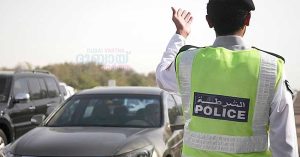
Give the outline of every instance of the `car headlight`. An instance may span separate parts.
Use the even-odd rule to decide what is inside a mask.
[[[154,147],[152,146],[148,146],[140,149],[135,150],[125,153],[115,156],[117,157],[152,157],[154,151]]]

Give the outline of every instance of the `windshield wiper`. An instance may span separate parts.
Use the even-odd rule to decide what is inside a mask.
[[[47,127],[121,127],[123,126],[118,126],[110,124],[61,124],[59,125],[44,125]]]
[[[121,125],[105,124],[78,124],[70,125],[63,124],[59,125],[45,125],[43,126],[50,127],[112,127],[127,128],[154,128],[153,126],[149,126],[133,125]]]

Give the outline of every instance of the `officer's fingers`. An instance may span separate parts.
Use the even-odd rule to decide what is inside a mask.
[[[188,21],[189,24],[191,24],[193,20],[193,17],[190,17]]]
[[[180,17],[182,13],[182,9],[180,7],[177,11],[177,16]]]
[[[186,16],[184,18],[186,22],[188,22],[191,16],[191,13],[189,11]]]
[[[189,13],[185,10],[184,10],[181,15],[183,19],[184,17],[185,19],[185,16]]]
[[[171,7],[173,16],[176,16],[176,9],[173,7]]]

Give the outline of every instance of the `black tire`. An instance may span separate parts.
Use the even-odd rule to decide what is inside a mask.
[[[3,148],[3,142],[5,147],[6,144],[7,146],[7,138],[5,134],[1,128],[0,131],[0,150],[2,146]]]

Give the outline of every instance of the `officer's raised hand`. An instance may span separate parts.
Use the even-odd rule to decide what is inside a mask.
[[[176,27],[176,33],[181,35],[186,38],[187,38],[191,31],[191,25],[193,18],[190,12],[183,10],[180,7],[177,11],[173,6],[172,8],[173,14],[172,19]]]

